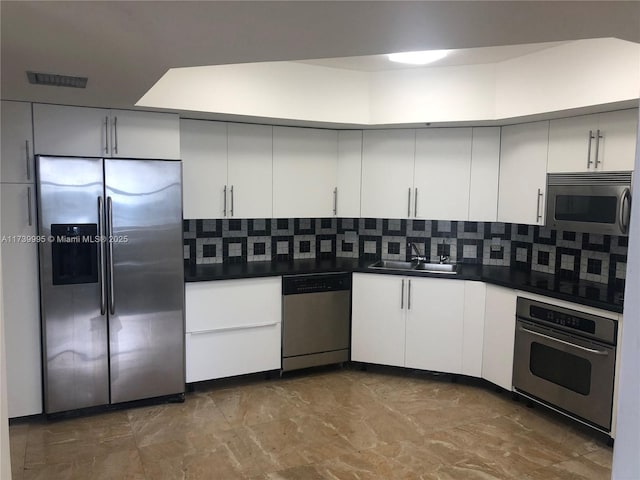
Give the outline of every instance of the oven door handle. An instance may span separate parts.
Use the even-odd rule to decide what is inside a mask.
[[[597,355],[608,356],[609,352],[605,350],[600,350],[592,349],[584,347],[562,340],[543,334],[527,329],[521,326],[518,326],[519,330],[533,335],[537,336],[559,343],[590,353]]]

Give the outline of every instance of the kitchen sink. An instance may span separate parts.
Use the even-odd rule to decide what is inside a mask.
[[[459,269],[457,264],[450,264],[430,263],[420,262],[415,268],[416,271],[422,271],[432,273],[457,274]]]
[[[382,260],[370,265],[369,268],[382,269],[409,270],[413,270],[418,264],[415,262],[409,262],[386,260]]]
[[[459,264],[452,264],[444,263],[446,264],[422,262],[410,262],[387,260],[381,260],[370,265],[369,268],[376,269],[402,270],[427,273],[448,274],[457,274],[459,270]]]

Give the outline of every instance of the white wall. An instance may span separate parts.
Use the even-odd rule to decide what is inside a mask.
[[[370,109],[371,113],[368,124],[384,124],[425,122],[468,121],[496,118],[495,101],[496,68],[495,64],[392,70],[371,73],[370,90]]]
[[[640,44],[611,38],[569,42],[498,63],[442,67],[427,67],[368,72],[290,62],[274,62],[196,67],[170,69],[138,102],[138,106],[210,112],[235,115],[348,124],[367,125],[498,120],[637,99],[640,80]]]
[[[638,193],[633,210],[630,228],[623,323],[622,328],[621,362],[619,377],[616,434],[613,462],[612,479],[617,480],[640,480],[640,289],[640,206]],[[635,171],[640,172],[640,145],[637,143]],[[640,175],[634,175],[634,191],[640,193]],[[638,137],[640,141],[640,129]]]
[[[571,42],[498,63],[496,77],[496,118],[507,118],[616,102],[638,98],[638,86],[640,82],[640,44],[609,38]]]
[[[234,114],[249,116],[280,118],[358,124],[367,123],[369,119],[368,73],[349,70],[323,67],[291,62],[265,62],[259,63],[170,69],[135,105],[142,106]]]

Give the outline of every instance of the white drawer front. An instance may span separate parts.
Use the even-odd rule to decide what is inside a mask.
[[[187,383],[276,369],[280,369],[281,361],[281,324],[277,322],[266,322],[248,326],[191,333],[186,333],[186,379]]]

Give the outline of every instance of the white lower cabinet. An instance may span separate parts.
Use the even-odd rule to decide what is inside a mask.
[[[33,242],[36,233],[35,200],[35,190],[31,184],[1,184],[0,188],[2,225],[0,231],[4,239],[2,245],[2,257],[3,297],[2,306],[5,325],[5,334],[8,404],[8,416],[12,418],[42,413],[42,389],[39,297],[37,243]]]
[[[352,299],[352,360],[362,362],[413,368],[459,374],[480,376],[478,365],[482,363],[482,347],[484,311],[484,283],[468,281],[436,278],[405,277],[393,275],[354,273]]]
[[[486,285],[486,296],[482,369],[482,378],[487,380],[508,390],[512,390],[512,379],[515,333],[515,326],[516,304],[517,295],[515,290],[492,285]]]
[[[457,374],[462,373],[462,346],[465,285],[465,281],[434,278],[420,278],[412,277],[407,279],[407,310],[405,353],[405,367],[444,372]]]
[[[186,379],[187,383],[276,369],[281,367],[281,277],[245,279],[187,283],[185,288],[186,302]]]
[[[354,273],[352,283],[352,333],[351,358],[355,361],[395,366],[404,366],[405,336],[405,298],[406,278],[393,275],[385,275],[361,273]]]

